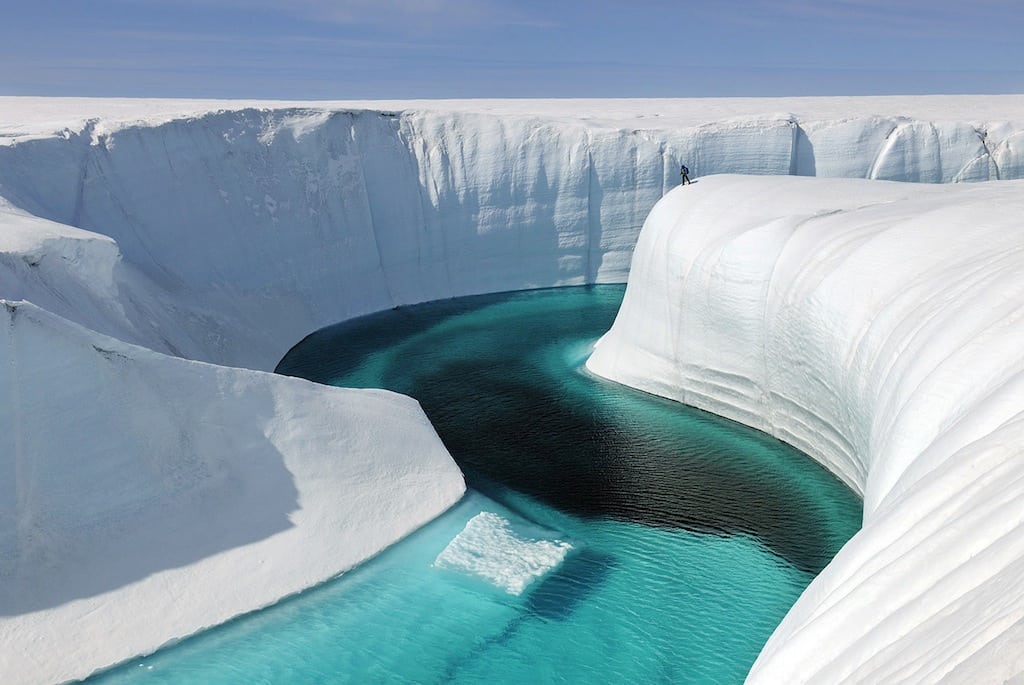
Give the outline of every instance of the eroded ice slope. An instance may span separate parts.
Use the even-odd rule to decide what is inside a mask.
[[[655,202],[677,183],[678,164],[685,161],[698,177],[724,172],[841,176],[937,182],[1016,178],[1024,175],[1024,96],[919,98],[651,101],[511,101],[388,103],[250,103],[0,98],[0,299],[32,303],[6,308],[7,360],[0,383],[9,400],[0,459],[0,533],[5,611],[0,617],[5,682],[76,676],[270,601],[357,562],[439,512],[462,490],[462,479],[415,408],[395,398],[356,396],[254,373],[194,364],[189,359],[267,370],[305,333],[347,317],[403,303],[503,289],[625,280],[640,226]],[[380,508],[367,523],[336,496],[367,461],[385,470],[363,485]],[[160,514],[172,541],[149,557],[131,547]],[[833,463],[872,497],[867,465],[850,456]],[[879,494],[897,490],[905,476],[902,461],[877,471]],[[179,618],[163,610],[167,590],[198,598]],[[420,498],[421,480],[401,485],[420,461],[435,498]],[[814,640],[795,631],[791,650],[817,653]],[[919,435],[892,432],[908,460]],[[252,492],[273,491],[274,510],[262,514]],[[309,522],[313,512],[348,532],[347,538]],[[228,529],[204,530],[210,517],[223,518]],[[315,572],[293,564],[313,553]],[[125,633],[111,638],[102,631],[123,623]],[[388,509],[420,500],[414,512]],[[948,397],[942,387],[920,397]],[[929,270],[946,269],[939,254]],[[840,444],[834,454],[856,454]]]
[[[340,390],[270,374],[177,359],[98,335],[27,303],[0,302],[0,388],[5,396],[0,422],[0,669],[4,682],[64,682],[267,604],[323,581],[380,551],[451,506],[465,491],[461,475],[415,400],[385,391]]]
[[[864,495],[864,526],[806,591],[770,640],[750,675],[750,682],[932,682],[947,675],[957,682],[998,682],[1024,671],[1024,193],[1024,181],[945,186],[811,179],[721,176],[673,191],[653,209],[637,245],[629,285],[619,316],[587,364],[607,377],[736,419],[780,437],[817,458]]]

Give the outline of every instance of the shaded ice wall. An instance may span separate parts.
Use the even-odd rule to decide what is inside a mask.
[[[933,682],[947,677],[956,682],[999,682],[1024,672],[1024,218],[1024,181],[946,186],[812,179],[721,176],[669,193],[652,211],[639,240],[623,305],[610,332],[599,343],[587,366],[603,376],[732,418],[778,436],[821,461],[864,496],[864,525],[801,596],[764,649],[750,676],[750,682]]]
[[[0,196],[34,215],[114,238],[126,262],[167,294],[178,314],[172,327],[136,320],[134,341],[167,352],[233,365],[269,369],[302,335],[338,320],[396,305],[475,293],[543,286],[625,281],[635,240],[647,212],[678,179],[679,164],[685,161],[698,176],[720,173],[821,175],[937,182],[1016,177],[1024,173],[1024,127],[1008,123],[931,122],[881,116],[841,120],[800,120],[788,114],[747,117],[677,128],[624,128],[580,118],[435,111],[249,110],[217,112],[155,125],[110,126],[95,120],[77,130],[0,145]],[[77,317],[78,322],[104,330],[104,322]]]

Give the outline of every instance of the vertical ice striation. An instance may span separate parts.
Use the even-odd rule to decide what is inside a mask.
[[[312,330],[342,319],[404,303],[500,290],[625,280],[637,234],[651,206],[678,181],[679,164],[685,162],[700,176],[721,173],[818,175],[937,182],[1019,177],[1024,166],[1023,126],[1007,121],[962,122],[857,113],[840,118],[819,103],[796,99],[761,105],[808,110],[798,115],[783,111],[701,120],[701,101],[619,103],[620,113],[598,103],[565,103],[549,115],[550,103],[471,107],[463,102],[397,111],[318,106],[224,109],[144,122],[90,118],[59,134],[12,135],[0,149],[0,195],[25,212],[114,238],[126,264],[142,275],[176,312],[174,325],[135,322],[134,342],[208,361],[270,369],[290,344]],[[119,336],[123,334],[84,315],[75,321]],[[145,285],[135,282],[117,296],[123,301]],[[645,116],[646,109],[662,107],[665,116]]]

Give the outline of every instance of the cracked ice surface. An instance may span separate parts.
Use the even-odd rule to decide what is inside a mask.
[[[676,184],[683,161],[700,177],[688,198],[718,198],[704,209],[706,223],[733,226],[740,242],[705,247],[718,264],[687,292],[708,293],[732,279],[755,284],[697,304],[718,316],[756,306],[759,286],[789,274],[785,263],[770,277],[761,262],[739,259],[745,246],[792,259],[807,231],[795,231],[792,207],[739,182],[704,178],[714,173],[840,176],[940,183],[1024,177],[1024,96],[944,96],[906,98],[298,103],[0,98],[0,290],[6,322],[0,378],[8,409],[0,419],[0,666],[5,682],[46,682],[79,676],[280,598],[358,563],[447,508],[463,490],[462,478],[416,406],[395,396],[354,394],[235,368],[271,369],[291,344],[321,326],[389,306],[489,291],[626,280],[641,225],[654,204]],[[807,328],[783,299],[761,318],[792,323],[803,359],[701,376],[649,349],[641,352],[667,395],[686,386],[688,398],[729,397],[718,408],[749,423],[778,428],[862,491],[878,531],[923,538],[912,552],[865,529],[813,587],[841,589],[828,602],[804,598],[769,646],[759,672],[835,655],[845,672],[868,674],[893,651],[927,660],[926,639],[948,636],[943,617],[912,609],[880,610],[865,593],[899,563],[947,574],[963,597],[950,609],[975,637],[973,656],[954,657],[948,640],[933,643],[969,677],[986,662],[1019,653],[1016,574],[999,574],[1005,594],[993,600],[991,582],[969,592],[955,577],[980,578],[974,568],[1019,567],[1019,548],[974,534],[985,511],[968,503],[944,529],[959,551],[948,554],[926,526],[929,495],[899,497],[904,488],[930,487],[970,497],[979,473],[1013,484],[996,441],[952,471],[928,467],[971,434],[1005,435],[989,425],[1020,401],[1013,383],[992,387],[1001,369],[972,366],[976,341],[952,348],[960,323],[947,330],[933,317],[886,318],[892,313],[954,311],[990,331],[981,357],[996,362],[1015,286],[998,279],[1018,269],[1019,239],[978,234],[975,219],[1005,206],[997,184],[930,188],[849,182],[807,187],[787,178],[778,200],[798,204],[809,228],[854,215],[851,202],[811,202],[821,192],[865,204],[842,240],[806,246],[820,266],[801,271],[800,291],[818,293],[852,246],[882,240],[869,231],[914,206],[917,226],[952,226],[897,260],[870,251],[883,273],[917,263],[922,273],[894,292],[870,279],[851,284],[847,310],[823,309],[819,328]],[[722,354],[761,358],[740,349],[777,350],[753,323],[720,339]],[[927,373],[928,365],[965,368],[975,390],[993,389],[961,417],[963,380]],[[775,390],[780,367],[825,390],[809,398]],[[768,232],[745,235],[728,212],[751,192],[762,202],[742,215]],[[850,327],[875,316],[900,332],[883,343],[866,334]],[[637,277],[667,283],[681,266],[651,260]],[[991,237],[1006,250],[976,259],[974,271],[948,259],[969,258]],[[854,347],[840,360],[821,331],[846,331]],[[849,615],[865,626],[891,622],[873,638],[837,628]],[[867,363],[875,375],[832,378],[822,372]],[[809,612],[821,611],[816,623],[835,647],[821,648]],[[992,515],[1015,526],[991,496]],[[680,344],[667,327],[661,351]],[[786,248],[767,237],[794,232]],[[884,294],[900,306],[876,312]],[[1001,614],[971,609],[992,601]],[[925,635],[917,619],[941,626]],[[923,414],[950,422],[915,423]],[[908,642],[884,641],[901,630]]]
[[[615,325],[598,344],[587,366],[601,375],[742,421],[782,438],[823,462],[864,496],[864,526],[802,595],[764,649],[750,675],[749,682],[932,682],[947,677],[956,682],[1000,682],[1024,671],[1024,263],[1024,181],[942,186],[842,180],[721,176],[671,192],[652,211],[638,242],[627,292]]]

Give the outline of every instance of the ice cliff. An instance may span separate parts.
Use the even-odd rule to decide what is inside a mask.
[[[386,103],[241,103],[0,98],[0,294],[8,314],[0,384],[10,397],[0,452],[0,544],[2,548],[0,624],[5,682],[43,682],[78,676],[313,584],[366,558],[445,509],[463,490],[461,477],[415,406],[390,395],[353,395],[245,369],[270,369],[292,343],[320,326],[397,304],[526,287],[626,281],[641,225],[655,203],[677,183],[683,161],[700,180],[689,197],[717,197],[707,216],[736,227],[730,211],[752,193],[764,199],[763,214],[748,207],[743,220],[788,222],[785,198],[817,194],[822,186],[782,186],[778,207],[752,183],[702,178],[717,173],[850,177],[943,183],[1024,177],[1024,97],[1002,97],[760,100]],[[836,425],[831,413],[788,436],[863,490],[871,510],[899,487],[919,437],[896,422],[883,433],[905,450],[865,463],[883,432],[863,432],[868,410],[856,394],[845,410],[838,392],[879,393],[883,379],[867,375],[849,386],[834,385],[834,412],[862,412]],[[758,669],[776,668],[786,654],[822,653],[802,626],[813,600],[804,598],[770,645]],[[867,183],[874,193],[917,194],[922,213],[934,201],[954,212],[965,191]],[[646,282],[662,278],[656,264],[635,261],[629,298],[675,296]],[[822,323],[840,332],[869,316],[870,296],[828,316]],[[365,519],[333,494],[340,490],[377,502]],[[855,571],[847,549],[814,588]],[[946,253],[921,252],[929,273],[946,274]],[[666,395],[679,375],[673,358],[659,361]],[[956,387],[937,386],[923,397],[957,403]],[[735,400],[747,421],[763,427],[759,406]],[[818,454],[807,434],[818,428],[834,448]],[[156,552],[144,535],[155,527],[172,541]],[[876,659],[875,643],[861,642],[851,661]],[[195,598],[166,621],[168,597]],[[255,517],[260,492],[273,492],[274,508]],[[821,261],[842,259],[838,243],[822,247]],[[858,182],[835,182],[853,197],[867,196]],[[823,611],[830,622],[859,609],[844,606]],[[310,570],[293,565],[299,550],[316,558]],[[744,328],[753,350],[771,346]],[[911,293],[934,305],[936,295],[921,287]],[[748,266],[740,260],[726,277],[743,277]],[[1014,184],[977,184],[972,192],[1008,187]],[[877,205],[877,222],[886,222],[886,204]],[[925,563],[925,547],[907,563]],[[213,516],[224,526],[201,531]]]
[[[685,161],[697,176],[724,173],[842,176],[928,182],[975,181],[1024,176],[1024,98],[1003,97],[1004,110],[978,98],[846,100],[590,102],[455,103],[390,110],[334,106],[225,109],[229,103],[195,104],[127,105],[120,101],[58,101],[44,112],[45,100],[0,99],[0,125],[9,131],[0,147],[0,197],[32,215],[110,237],[124,259],[111,259],[111,245],[94,242],[79,248],[95,248],[127,318],[119,321],[61,312],[82,324],[163,352],[219,363],[269,370],[302,335],[336,321],[399,304],[473,293],[555,285],[625,281],[636,236],[651,206],[679,180],[679,165]],[[136,311],[154,296],[132,298],[140,289],[163,294],[160,310],[175,310],[172,323]],[[964,110],[998,119],[945,120],[945,112]],[[909,118],[901,112],[917,110],[932,119]],[[36,122],[14,124],[20,111]],[[111,118],[87,117],[90,106]]]
[[[613,328],[599,343],[587,366],[598,374],[750,424],[795,445],[822,462],[864,496],[864,526],[803,594],[762,652],[749,682],[1001,682],[1024,671],[1024,212],[1024,181],[944,186],[842,180],[720,176],[671,192],[653,209],[637,245],[627,294]]]

